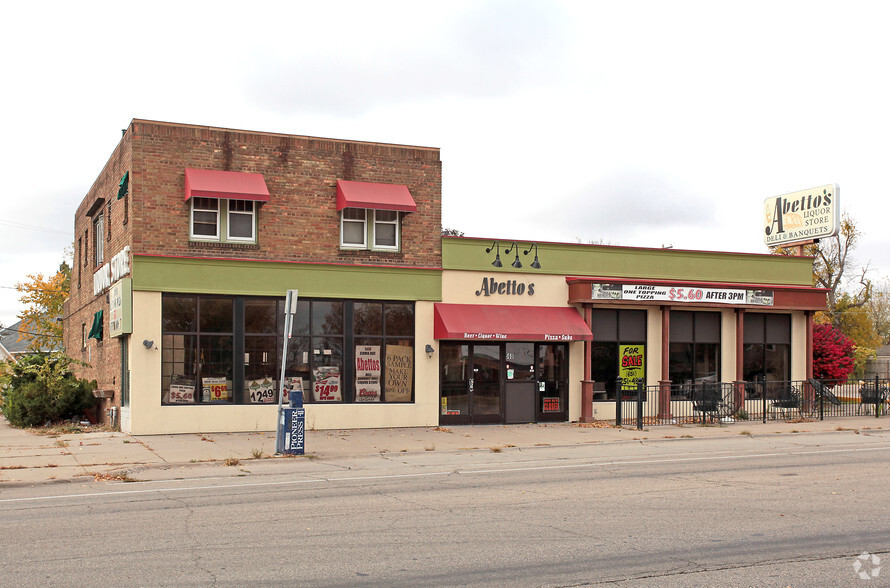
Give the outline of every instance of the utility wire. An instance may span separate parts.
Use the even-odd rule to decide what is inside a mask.
[[[55,229],[41,227],[8,221],[0,220],[0,224],[14,227],[23,228],[34,230],[68,235],[72,234],[72,232]]]

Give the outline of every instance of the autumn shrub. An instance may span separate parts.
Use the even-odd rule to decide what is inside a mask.
[[[69,368],[73,360],[61,354],[34,354],[22,357],[17,364],[13,364],[4,376],[0,390],[0,409],[12,425],[18,427],[36,426],[81,415],[97,401],[92,392],[96,387],[96,382],[77,378]]]
[[[838,329],[829,323],[814,324],[813,337],[813,365],[814,377],[820,380],[838,381],[847,379],[854,369],[854,358],[855,346],[853,342]]]

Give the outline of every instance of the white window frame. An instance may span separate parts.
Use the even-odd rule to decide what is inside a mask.
[[[104,222],[104,213],[100,213],[95,218],[93,224],[95,252],[95,263],[96,267],[101,266],[104,260],[104,241],[105,237]]]
[[[214,240],[218,241],[220,238],[220,200],[211,198],[203,198],[195,197],[190,200],[190,221],[189,228],[190,238],[196,240]],[[195,211],[202,212],[212,212],[216,214],[216,230],[214,235],[197,235],[194,233]],[[205,202],[216,201],[216,209],[202,208],[197,206],[198,202],[202,203]]]
[[[368,249],[368,244],[367,230],[368,224],[368,213],[367,209],[355,208],[344,208],[341,212],[340,247],[346,249]],[[345,233],[344,229],[347,224],[361,224],[362,228],[361,234],[362,236],[362,243],[345,243],[344,238]],[[363,214],[363,219],[346,219],[347,211],[359,211]]]
[[[378,250],[399,250],[400,244],[400,215],[398,211],[373,210],[373,218],[373,249]],[[379,225],[387,225],[395,227],[395,241],[394,245],[383,245],[378,243],[377,232]],[[395,216],[393,220],[378,220],[379,213],[391,213]]]
[[[227,234],[226,238],[230,241],[252,242],[256,241],[256,203],[251,200],[228,200],[226,203],[227,225],[226,229]],[[231,221],[233,215],[239,215],[250,216],[251,235],[248,237],[233,236],[231,233],[232,222]],[[249,204],[250,211],[232,211],[232,204],[237,202]]]

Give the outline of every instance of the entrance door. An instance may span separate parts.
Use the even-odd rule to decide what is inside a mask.
[[[501,386],[501,345],[467,344],[442,342],[440,348],[441,364],[441,393],[440,422],[444,424],[467,424],[503,422]]]

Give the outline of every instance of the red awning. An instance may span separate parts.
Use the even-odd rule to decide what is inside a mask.
[[[491,340],[575,341],[592,340],[592,333],[580,314],[575,308],[565,307],[491,306],[487,305],[453,304],[435,303],[434,308],[434,339]]]
[[[252,173],[185,168],[185,200],[195,197],[241,200],[247,200],[263,202],[269,202],[269,192],[262,174]]]
[[[347,208],[356,208],[416,212],[417,208],[416,204],[406,185],[404,185],[337,180],[337,211]]]

